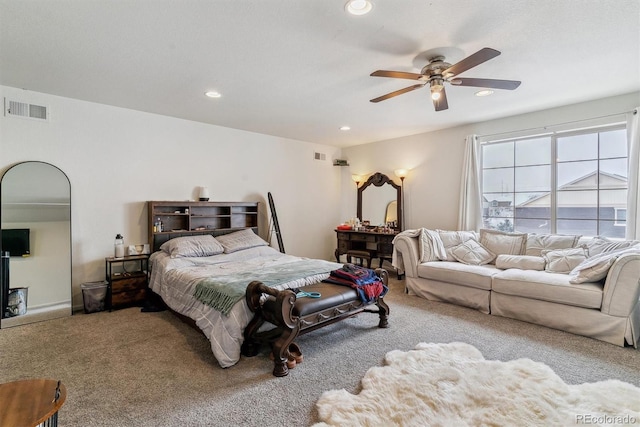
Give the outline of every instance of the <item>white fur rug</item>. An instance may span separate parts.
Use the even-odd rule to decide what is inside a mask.
[[[369,368],[362,381],[362,391],[354,396],[343,389],[324,392],[316,404],[321,422],[315,426],[390,426],[557,426],[580,425],[638,425],[640,421],[640,389],[630,384],[615,380],[577,385],[567,385],[545,364],[526,359],[505,362],[486,360],[476,348],[464,343],[436,344],[419,343],[415,349],[407,352],[395,350],[385,355],[386,366]]]

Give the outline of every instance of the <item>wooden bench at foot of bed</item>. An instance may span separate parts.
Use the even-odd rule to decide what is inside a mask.
[[[346,286],[322,282],[300,288],[306,292],[318,292],[321,296],[317,298],[305,297],[297,298],[295,293],[290,290],[279,291],[269,287],[258,281],[252,281],[246,290],[246,301],[254,316],[244,331],[244,342],[242,346],[242,354],[249,357],[257,355],[263,343],[273,341],[274,368],[273,374],[278,377],[288,375],[287,360],[287,350],[298,335],[320,328],[364,311],[377,313],[379,317],[378,328],[388,328],[389,308],[381,296],[368,304],[361,301],[355,289]],[[386,286],[388,283],[388,272],[380,268],[375,270]],[[278,328],[262,332],[257,332],[266,320]],[[368,310],[367,307],[376,304],[378,310]],[[267,297],[261,305],[260,300],[264,293]]]

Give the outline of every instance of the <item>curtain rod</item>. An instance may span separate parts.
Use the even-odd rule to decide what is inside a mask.
[[[545,133],[554,132],[550,129],[557,127],[560,127],[568,125],[613,117],[619,116],[623,116],[629,113],[637,114],[638,110],[637,108],[633,109],[633,110],[596,117],[571,121],[557,124],[525,129],[497,133],[495,134],[477,135],[477,138],[482,139],[494,138],[503,135],[510,135],[516,133],[520,134],[525,133],[538,132]]]

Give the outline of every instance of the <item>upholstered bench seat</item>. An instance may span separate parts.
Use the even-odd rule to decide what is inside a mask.
[[[374,312],[379,315],[378,327],[383,328],[388,327],[389,308],[381,296],[370,303],[364,303],[352,287],[322,282],[302,287],[303,292],[311,293],[316,292],[321,296],[317,298],[305,296],[298,298],[292,290],[276,290],[254,280],[247,288],[246,298],[248,306],[255,314],[249,325],[245,328],[242,354],[246,356],[255,356],[264,342],[273,341],[274,368],[273,372],[275,376],[288,376],[288,369],[286,365],[288,347],[299,334],[305,333],[365,311],[369,305],[375,304],[377,308]],[[384,284],[388,285],[388,272],[383,269],[376,269]],[[276,330],[258,331],[265,321],[276,325]]]

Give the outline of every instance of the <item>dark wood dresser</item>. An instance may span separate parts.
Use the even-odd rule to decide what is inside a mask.
[[[371,231],[335,230],[337,234],[337,247],[335,254],[337,262],[340,262],[340,256],[346,254],[350,251],[364,251],[369,252],[371,259],[379,258],[381,268],[383,260],[392,261],[393,246],[392,241],[398,232],[393,232],[387,233]]]

